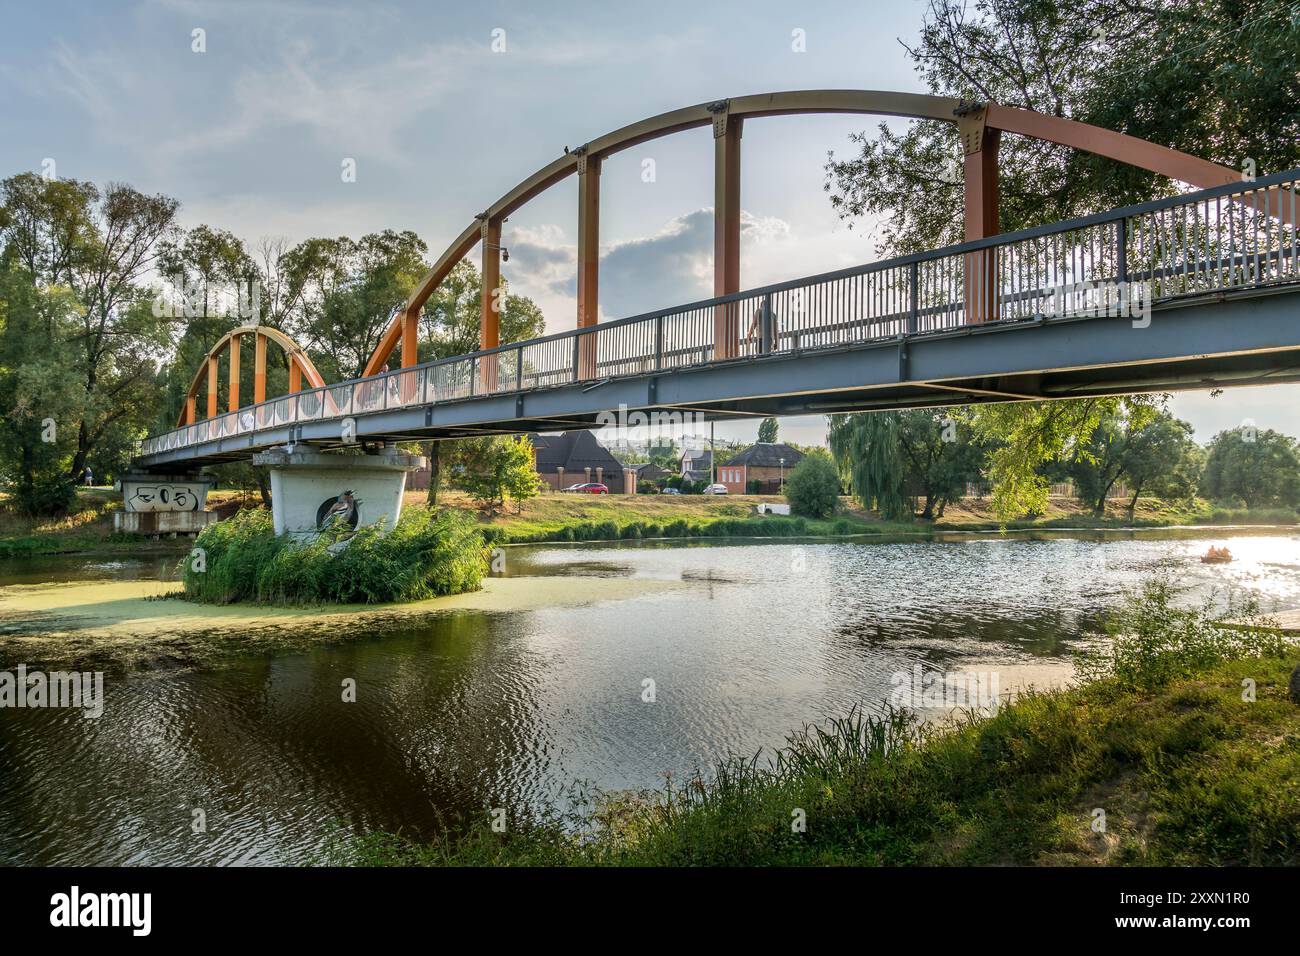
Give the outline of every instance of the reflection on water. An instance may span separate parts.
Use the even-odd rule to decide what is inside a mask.
[[[507,550],[507,573],[514,575],[617,575],[688,582],[681,590],[583,607],[491,614],[461,613],[361,641],[301,653],[249,658],[217,670],[144,674],[107,680],[105,714],[97,722],[66,711],[0,710],[0,863],[272,863],[303,859],[336,822],[351,831],[382,828],[427,836],[444,823],[485,819],[489,807],[555,801],[571,780],[587,780],[606,788],[653,787],[731,752],[746,753],[779,744],[789,730],[862,701],[876,705],[888,695],[891,674],[920,662],[948,670],[1053,664],[1091,635],[1125,589],[1162,567],[1188,585],[1187,601],[1200,601],[1227,584],[1255,593],[1266,609],[1300,606],[1300,536],[1257,536],[1207,531],[1189,534],[965,536],[869,543],[779,542],[720,547],[691,544],[540,546]],[[1230,546],[1236,562],[1206,566],[1198,560],[1210,544]],[[127,560],[110,575],[156,576],[157,565]],[[207,833],[192,833],[193,810],[206,813]],[[342,685],[356,680],[357,702],[343,703]],[[646,678],[655,681],[655,702],[641,700]],[[80,578],[86,567],[71,561],[62,572]]]

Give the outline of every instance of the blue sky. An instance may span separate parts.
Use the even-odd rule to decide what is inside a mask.
[[[0,176],[55,160],[57,175],[101,182],[116,180],[182,200],[182,224],[229,227],[251,244],[265,236],[358,235],[385,228],[416,230],[436,255],[489,203],[563,150],[635,120],[687,104],[768,90],[837,87],[920,90],[898,39],[916,37],[925,5],[918,0],[871,3],[339,3],[148,1],[26,4],[8,9],[0,49]],[[629,150],[608,160],[602,176],[602,313],[611,318],[709,295],[711,283],[712,141],[708,130],[695,130]],[[852,152],[847,134],[872,125],[863,117],[802,117],[751,121],[744,137],[742,285],[753,286],[872,260],[872,222],[849,229],[832,213],[823,188],[826,151]],[[505,228],[506,279],[542,304],[552,331],[573,325],[576,182],[570,178],[515,214]],[[1299,387],[1275,386],[1175,396],[1173,410],[1194,423],[1200,441],[1246,419],[1298,435]],[[799,441],[821,440],[821,418],[784,421],[782,437]],[[753,422],[719,427],[730,437],[753,438]],[[356,182],[342,181],[343,160],[356,160]],[[192,51],[195,29],[203,29],[207,52]],[[806,52],[791,50],[796,28],[806,36]],[[645,159],[654,159],[655,182],[642,181]],[[495,30],[504,31],[505,52],[492,52]]]

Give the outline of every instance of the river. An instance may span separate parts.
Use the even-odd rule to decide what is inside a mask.
[[[209,669],[161,669],[108,677],[103,717],[88,720],[72,710],[0,709],[0,864],[276,864],[308,860],[332,833],[387,829],[419,837],[464,820],[484,821],[494,807],[564,805],[573,781],[608,789],[656,788],[728,754],[780,746],[788,732],[860,703],[875,708],[890,695],[891,675],[920,666],[940,671],[997,671],[1004,690],[1030,683],[1047,687],[1069,679],[1071,651],[1100,637],[1102,620],[1132,587],[1153,573],[1170,573],[1187,587],[1183,601],[1221,600],[1227,588],[1255,596],[1265,611],[1300,607],[1300,535],[1294,531],[1200,530],[1112,533],[946,534],[930,539],[729,543],[692,542],[526,546],[506,549],[504,573],[513,577],[604,576],[683,582],[685,586],[581,606],[492,613],[460,612],[360,639],[299,652],[249,656]],[[56,558],[0,563],[0,584],[168,575],[175,557],[142,556],[117,559]],[[1229,546],[1236,560],[1224,566],[1198,561],[1210,544]],[[346,680],[356,683],[356,702],[343,701]]]

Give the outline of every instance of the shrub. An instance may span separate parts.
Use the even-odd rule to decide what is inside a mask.
[[[1107,630],[1112,637],[1111,645],[1099,652],[1079,654],[1076,668],[1085,681],[1113,679],[1123,688],[1145,690],[1159,687],[1173,680],[1189,677],[1211,666],[1227,660],[1284,653],[1289,643],[1266,620],[1258,619],[1255,605],[1230,606],[1222,615],[1213,614],[1208,604],[1200,609],[1175,608],[1173,602],[1178,590],[1167,578],[1148,579],[1119,612],[1107,621]],[[1239,618],[1243,623],[1227,624],[1227,618]]]
[[[76,500],[75,486],[72,480],[62,473],[50,474],[37,474],[33,480],[16,482],[8,489],[18,511],[30,516],[57,517],[68,514],[74,507]]]
[[[809,454],[803,458],[791,473],[786,483],[786,497],[794,513],[813,518],[825,518],[833,514],[838,503],[839,485],[839,476],[833,463],[827,455]]]
[[[195,546],[202,549],[205,569],[199,571],[189,556],[183,561],[183,580],[187,598],[210,603],[248,602],[290,604],[317,603],[375,603],[418,600],[477,589],[487,568],[487,547],[472,518],[453,508],[434,513],[424,509],[408,509],[392,531],[384,533],[379,525],[364,526],[345,540],[343,531],[327,531],[308,541],[276,536],[269,511],[246,510],[201,532]]]

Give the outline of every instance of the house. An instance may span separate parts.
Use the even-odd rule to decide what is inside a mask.
[[[535,469],[546,485],[553,490],[562,490],[574,484],[589,482],[599,482],[607,485],[611,493],[624,492],[623,466],[588,430],[566,431],[558,436],[531,433],[527,436],[533,447]]]
[[[745,451],[733,457],[718,467],[717,482],[725,485],[731,494],[746,494],[752,481],[759,482],[759,493],[769,494],[781,492],[784,479],[803,457],[803,453],[785,443],[757,443]]]
[[[637,482],[645,481],[656,482],[669,476],[671,472],[651,462],[633,464],[625,466],[635,472]]]
[[[712,454],[709,450],[688,450],[684,451],[680,459],[680,472],[682,477],[694,481],[700,481],[711,482]]]

